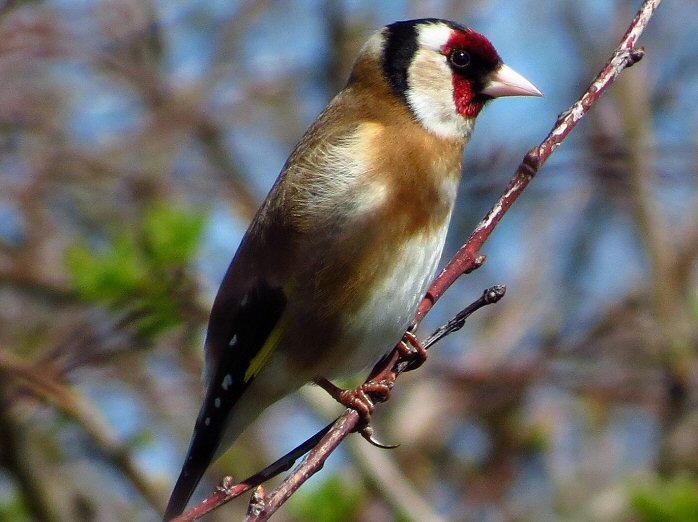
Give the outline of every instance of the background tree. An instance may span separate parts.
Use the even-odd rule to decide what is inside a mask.
[[[499,193],[525,150],[541,139],[561,107],[570,105],[603,63],[639,3],[627,1],[561,2],[284,2],[6,2],[0,9],[0,484],[0,520],[156,520],[176,473],[199,405],[203,329],[212,296],[247,223],[301,133],[345,79],[357,50],[371,30],[396,19],[433,15],[466,22],[491,37],[506,60],[541,86],[547,98],[505,103],[486,109],[466,158],[464,181],[446,255],[451,255]],[[383,453],[353,436],[326,468],[275,516],[279,520],[431,519],[486,520],[572,519],[616,520],[688,520],[698,518],[696,374],[696,260],[698,244],[696,69],[693,6],[671,3],[657,14],[641,42],[650,50],[643,62],[626,73],[546,166],[486,246],[487,265],[457,283],[422,325],[428,333],[495,281],[508,284],[507,299],[470,320],[463,332],[448,338],[424,368],[399,380],[399,392],[375,417],[382,438],[402,443],[399,449]],[[339,412],[336,405],[310,391],[272,407],[211,471],[209,487],[224,474],[251,474],[301,441]],[[211,520],[241,517],[247,503],[239,501],[210,516]]]

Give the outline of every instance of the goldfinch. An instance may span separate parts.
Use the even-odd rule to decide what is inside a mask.
[[[266,407],[309,382],[357,374],[395,346],[406,332],[438,266],[460,180],[463,153],[478,115],[489,99],[505,96],[541,96],[537,87],[503,63],[490,41],[477,32],[450,21],[435,19],[398,21],[381,29],[365,43],[354,65],[346,87],[336,95],[299,142],[248,229],[224,277],[211,311],[206,340],[206,392],[183,467],[172,493],[165,515],[166,521],[182,513],[206,469]]]

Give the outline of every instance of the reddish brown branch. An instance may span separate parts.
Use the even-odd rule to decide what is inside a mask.
[[[190,522],[198,519],[222,504],[240,496],[292,467],[296,460],[316,447],[322,439],[334,425],[334,421],[288,453],[261,471],[236,484],[231,476],[224,477],[217,487],[215,492],[208,497],[201,503],[186,513],[175,518],[170,522]]]
[[[646,0],[638,12],[610,59],[579,100],[560,116],[545,140],[527,153],[502,195],[479,224],[469,238],[431,286],[416,315],[415,323],[419,323],[443,294],[462,274],[471,272],[483,264],[486,258],[479,253],[481,248],[503,216],[523,192],[528,184],[544,163],[607,89],[614,83],[622,71],[639,61],[644,55],[643,49],[636,49],[635,44],[662,0]],[[359,424],[359,416],[354,410],[346,410],[324,435],[292,473],[272,493],[256,494],[248,513],[247,522],[259,522],[267,519],[309,478],[323,467],[326,460],[336,448]],[[372,378],[394,380],[409,362],[400,359],[395,349],[391,355],[372,371]],[[226,488],[231,494],[219,491],[205,500],[206,512],[252,488],[248,481],[244,482],[245,488]],[[282,471],[281,462],[288,469],[298,457],[298,448],[288,456],[282,457],[273,466]],[[204,513],[199,512],[198,516],[190,516],[193,511],[176,519],[177,522],[193,521]],[[257,475],[270,476],[266,470]]]

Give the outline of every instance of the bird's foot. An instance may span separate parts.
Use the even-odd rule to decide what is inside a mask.
[[[340,404],[357,412],[360,418],[359,423],[355,431],[359,432],[362,437],[375,446],[387,449],[394,448],[398,445],[388,445],[377,440],[374,436],[374,431],[370,424],[371,418],[376,404],[388,400],[394,383],[388,380],[376,381],[370,380],[355,388],[347,390],[338,387],[325,378],[318,378],[314,382],[323,389]]]
[[[415,334],[408,330],[396,347],[401,357],[408,359],[409,361],[406,367],[403,371],[408,371],[413,370],[421,366],[427,359],[428,355],[427,350]]]

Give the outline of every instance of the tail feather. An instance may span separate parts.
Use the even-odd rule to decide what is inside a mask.
[[[187,457],[172,492],[162,522],[166,522],[180,515],[184,510],[203,475],[214,457],[219,441],[210,439],[212,434],[209,430],[201,430],[197,421]]]
[[[184,510],[194,491],[205,471],[206,467],[198,467],[198,469],[187,470],[186,465],[180,474],[168,503],[162,522],[170,521],[180,515]]]
[[[243,394],[254,379],[246,382],[240,377],[225,373],[225,367],[218,371],[211,383],[194,428],[190,445],[180,474],[172,492],[165,514],[164,521],[168,521],[182,513],[209,465],[227,449],[251,421],[267,406],[280,397],[274,396],[268,397],[264,394],[257,394],[243,399]]]

